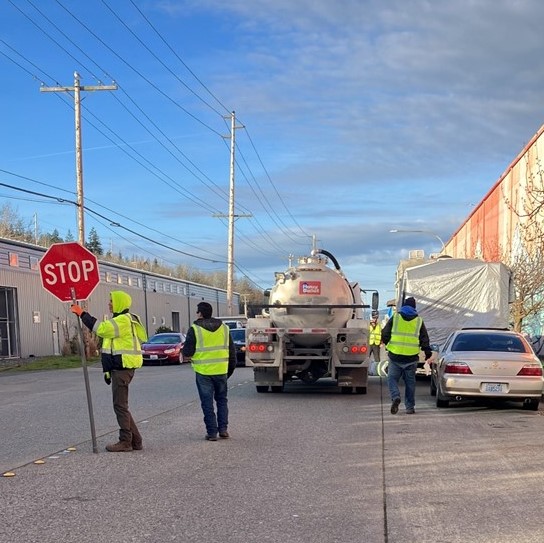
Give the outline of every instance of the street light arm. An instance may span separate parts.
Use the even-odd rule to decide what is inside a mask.
[[[392,229],[388,232],[393,233],[425,233],[429,234],[433,236],[440,242],[441,246],[441,252],[445,254],[445,244],[441,238],[436,234],[432,231],[419,229],[415,230],[409,229]]]

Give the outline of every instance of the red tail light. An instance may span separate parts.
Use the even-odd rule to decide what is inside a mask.
[[[472,374],[470,367],[466,363],[460,362],[454,362],[445,364],[444,373],[453,374]]]
[[[540,366],[536,364],[530,364],[523,366],[521,370],[519,371],[517,375],[520,376],[542,376],[542,366]]]
[[[257,352],[262,353],[266,351],[267,349],[267,344],[263,343],[250,343],[248,347],[247,345],[247,350],[248,350],[253,353]]]
[[[363,354],[367,352],[367,346],[365,345],[351,345],[353,346],[349,347],[349,352],[352,354],[362,353]],[[343,352],[347,352],[346,350]]]

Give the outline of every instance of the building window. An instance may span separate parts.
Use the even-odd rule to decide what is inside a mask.
[[[39,259],[36,257],[30,256],[30,269],[33,270],[38,270],[39,266]]]
[[[12,267],[19,267],[19,255],[16,253],[9,252],[9,265]]]
[[[111,272],[107,271],[105,274],[105,280],[106,282],[110,282],[112,281],[112,277]]]

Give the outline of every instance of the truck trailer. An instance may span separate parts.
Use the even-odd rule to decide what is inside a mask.
[[[405,268],[399,278],[397,294],[397,307],[401,306],[404,300],[409,297],[415,297],[418,313],[422,318],[428,331],[431,345],[440,346],[454,330],[466,327],[508,328],[510,323],[509,312],[509,305],[514,299],[512,272],[508,267],[499,262],[486,262],[476,259],[459,259],[447,257],[441,257],[426,263]]]
[[[368,319],[363,317],[363,310],[371,307],[362,303],[361,289],[358,283],[349,283],[333,255],[323,249],[314,249],[309,256],[299,257],[297,265],[290,264],[286,271],[275,273],[275,286],[264,294],[268,296],[268,303],[261,307],[261,313],[254,318],[248,318],[246,329],[246,365],[253,366],[255,383],[257,392],[282,392],[286,382],[296,380],[310,385],[323,378],[333,378],[343,393],[366,394],[368,373]],[[372,309],[378,308],[378,292],[372,291]],[[327,265],[330,259],[334,263],[334,269]]]

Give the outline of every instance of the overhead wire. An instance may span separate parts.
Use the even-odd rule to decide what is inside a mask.
[[[71,12],[60,2],[57,0],[57,4],[63,9],[66,11],[82,25],[89,32],[99,41],[106,47],[116,56],[124,62],[130,68],[134,71],[148,83],[157,90],[159,90],[157,88],[153,86],[149,80],[138,70],[136,69],[126,61],[119,55],[109,47],[93,32],[88,27],[88,26],[83,23]],[[196,76],[190,69],[168,44],[156,29],[151,23],[149,20],[141,11],[136,5],[135,3],[131,1],[132,4],[144,18],[147,21],[150,26],[161,39],[169,48],[176,56],[180,62],[184,63],[183,64],[197,80],[218,103],[227,111],[229,110],[209,91],[209,90]],[[276,245],[279,249],[283,251],[283,248],[277,245],[266,230],[256,221],[258,225],[255,229],[256,231],[262,235],[264,235]],[[251,169],[247,163],[247,161],[243,155],[241,151],[238,146],[238,150],[243,162],[247,165],[246,166],[250,172],[253,177],[254,180],[255,178],[256,177],[252,174]],[[258,154],[255,146],[248,133],[248,136],[250,139],[252,146],[258,157],[260,162],[264,169],[264,165],[261,158]],[[246,177],[247,182],[255,196],[257,197],[258,201],[262,201],[262,198],[259,198],[254,188],[252,187],[250,182],[248,178]],[[65,52],[65,53],[69,55],[75,60],[76,60],[69,52],[54,40],[61,49]],[[122,141],[124,145],[130,147],[130,145],[112,131],[112,133]],[[273,185],[276,192],[280,199],[285,208],[285,203],[281,197],[281,196],[277,190],[274,185]],[[16,63],[19,67],[26,71],[29,75],[34,75],[32,74],[22,66]],[[98,130],[100,132],[105,135],[100,129],[93,124],[94,128]],[[106,125],[95,116],[94,115],[95,118],[110,130]],[[113,143],[118,147],[120,146],[114,142],[111,138],[107,138]],[[139,108],[140,112],[145,116],[145,114],[141,108]],[[220,113],[218,111],[211,106],[210,106],[216,113]],[[29,1],[29,3],[36,9],[37,9],[33,3]],[[136,108],[138,106],[135,101],[132,101]],[[103,2],[106,6],[107,8],[111,10],[111,8],[104,2]],[[138,154],[143,157],[144,156],[140,154],[132,148],[131,149]],[[28,17],[25,13],[20,10],[23,15],[28,18]],[[266,172],[267,176],[271,182],[271,180],[269,174]],[[89,58],[94,64],[94,62],[87,54],[87,58]],[[219,135],[218,131],[212,130],[215,133]],[[262,190],[259,186],[259,189],[263,195],[264,194]],[[13,3],[9,0],[12,5],[18,9]],[[147,116],[148,121],[152,122],[150,118]],[[239,163],[238,166],[239,166],[241,171],[243,171]],[[129,96],[125,93],[130,100],[132,100]],[[273,206],[268,205],[272,210]],[[166,67],[163,62],[162,64],[166,69]],[[35,23],[31,20],[32,24],[37,24]],[[156,173],[152,172],[154,175],[158,175]],[[289,213],[291,217],[294,219],[294,217]],[[253,245],[257,248],[259,248],[259,246]],[[67,39],[69,39],[65,34],[64,34]],[[54,79],[49,76],[47,76],[51,79]],[[187,111],[183,108],[180,108],[185,111]],[[258,187],[258,184],[255,180],[255,182]],[[279,226],[277,222],[276,221],[276,225]],[[259,226],[261,229],[261,231],[259,231]],[[280,230],[282,230],[283,232],[283,230],[280,226]],[[74,43],[71,39],[70,42]],[[146,46],[146,49],[150,50]],[[166,137],[165,133],[163,136]],[[150,132],[152,136],[154,135]],[[271,218],[273,217],[270,214]],[[90,71],[89,69],[90,73],[93,73]],[[173,73],[170,71],[169,69],[170,73]],[[137,162],[139,161],[135,159]],[[245,176],[245,172],[243,175]],[[284,222],[283,224],[286,226]],[[298,224],[297,222],[297,226],[299,226]],[[12,60],[13,62],[13,59],[9,59]],[[133,158],[134,160],[134,157],[130,157]],[[289,212],[288,209],[286,210]],[[144,45],[143,42],[142,45]],[[129,156],[131,156],[130,153]],[[160,172],[163,173],[165,172]]]
[[[115,94],[112,94],[113,98],[175,159],[190,173],[202,183],[224,199],[228,199],[228,194],[202,171],[179,148],[158,126],[143,110],[129,94],[124,89],[121,85],[117,84],[118,87],[130,101],[151,124],[195,169],[214,186],[211,187],[201,178],[196,174],[172,152],[141,122]],[[30,0],[26,1],[67,40],[91,62],[113,81],[115,78],[108,74],[106,70],[96,62],[52,20]],[[80,63],[80,61],[75,57],[46,31],[26,14],[19,10],[39,29],[64,52],[72,58],[75,62]],[[102,80],[88,67],[84,68],[98,81]],[[107,125],[101,121],[103,125],[107,127]]]

